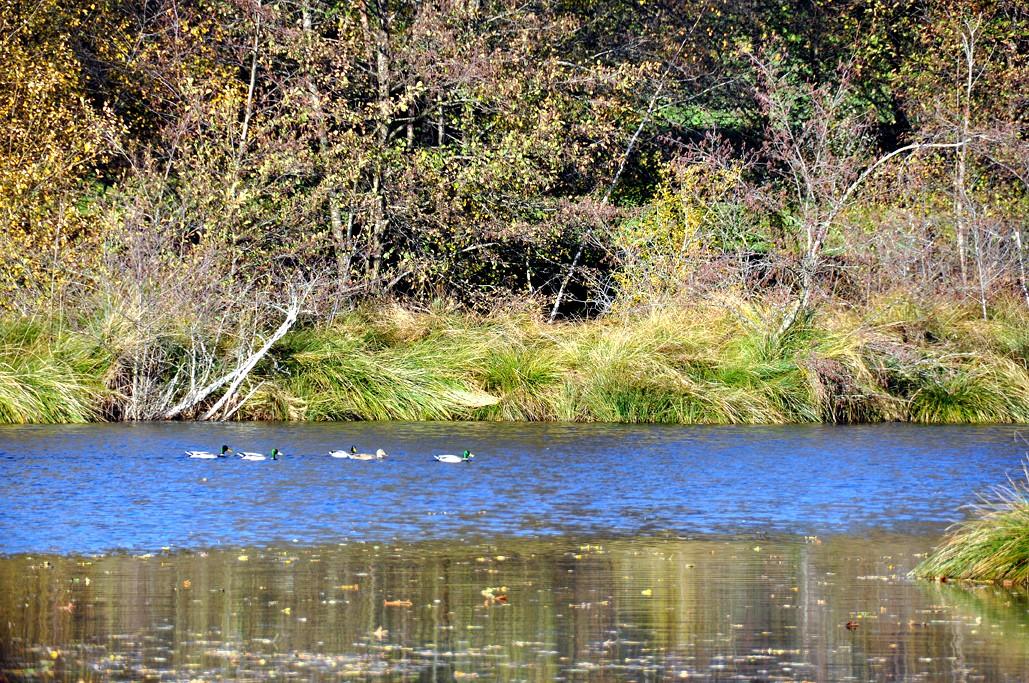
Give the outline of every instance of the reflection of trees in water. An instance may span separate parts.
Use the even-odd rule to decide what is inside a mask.
[[[799,540],[555,539],[506,539],[487,545],[440,542],[399,545],[359,544],[85,558],[19,556],[0,559],[0,659],[4,669],[39,674],[45,668],[67,678],[100,672],[138,677],[151,670],[191,676],[217,673],[233,677],[264,671],[328,677],[347,674],[421,672],[443,680],[467,671],[492,678],[546,680],[581,669],[598,679],[692,672],[825,679],[853,676],[863,680],[949,674],[964,666],[989,677],[1022,678],[1029,672],[1026,595],[994,588],[973,590],[912,582],[904,576],[931,541],[920,537],[886,536],[866,539],[838,536],[816,544]],[[488,604],[483,589],[505,586],[510,604]]]
[[[953,583],[940,583],[920,581],[918,585],[928,603],[934,606],[936,618],[949,619],[963,624],[965,628],[955,630],[952,656],[965,649],[962,637],[974,640],[987,639],[992,642],[1006,643],[1007,647],[998,647],[997,655],[1007,666],[1016,667],[1023,664],[1029,657],[1029,592],[1025,587],[1005,588],[996,585]]]

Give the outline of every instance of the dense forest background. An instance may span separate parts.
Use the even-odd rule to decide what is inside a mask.
[[[407,307],[537,316],[541,321],[639,315],[719,301],[737,318],[755,317],[781,337],[820,307],[855,310],[898,293],[915,303],[945,300],[986,320],[1029,304],[1029,190],[1029,7],[1017,0],[812,0],[805,2],[689,0],[441,0],[434,2],[288,0],[0,0],[0,302],[8,317],[7,349],[75,331],[104,347],[102,412],[114,417],[228,415],[253,382],[250,374],[294,328],[332,327],[356,309],[400,301]],[[310,414],[254,383],[250,395],[274,417]],[[11,359],[10,386],[26,381]]]

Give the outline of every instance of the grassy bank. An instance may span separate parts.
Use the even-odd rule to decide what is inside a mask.
[[[101,419],[108,392],[105,385],[106,374],[111,365],[111,359],[102,347],[91,342],[87,336],[68,332],[32,320],[9,320],[0,325],[0,423],[75,423]]]
[[[722,300],[597,321],[548,325],[531,313],[509,311],[490,316],[475,316],[442,310],[414,312],[395,306],[351,312],[328,326],[300,327],[283,338],[253,372],[238,395],[248,398],[233,415],[239,419],[314,420],[544,420],[677,423],[757,423],[910,421],[928,423],[1029,422],[1029,315],[1017,304],[993,309],[988,323],[977,318],[976,309],[949,304],[919,306],[904,300],[887,300],[865,310],[824,308],[784,329],[776,308],[769,305]],[[90,332],[113,329],[110,321],[92,321],[78,332],[54,331],[53,327],[8,320],[0,326],[0,422],[61,422],[132,416],[129,403],[182,390],[183,369],[195,354],[195,333],[169,331],[158,338]],[[236,356],[230,343],[211,341],[226,368]]]
[[[1023,470],[1024,479],[996,489],[993,494],[972,507],[970,518],[954,526],[943,541],[915,570],[917,577],[933,579],[952,579],[1029,585],[1029,466]]]

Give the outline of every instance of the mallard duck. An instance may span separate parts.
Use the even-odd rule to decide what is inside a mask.
[[[435,455],[434,458],[437,462],[450,463],[469,462],[476,456],[467,450],[465,450],[461,456],[450,454]]]
[[[379,448],[374,454],[366,453],[358,453],[356,447],[357,446],[352,446],[347,457],[354,460],[373,460],[386,458],[388,455],[383,449]]]
[[[277,460],[280,452],[277,448],[273,448],[269,455],[256,452],[240,452],[240,458],[249,461],[263,461],[268,459]]]
[[[206,451],[184,451],[188,458],[199,459],[214,459],[227,456],[231,449],[228,445],[222,445],[220,454]]]

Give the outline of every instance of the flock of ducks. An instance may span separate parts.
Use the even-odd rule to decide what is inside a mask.
[[[372,460],[381,460],[388,457],[388,453],[380,448],[374,453],[359,453],[355,445],[349,450],[333,450],[328,453],[331,458],[367,461]],[[215,459],[228,457],[232,450],[228,445],[222,445],[220,453],[198,450],[184,451],[187,457],[193,459]],[[284,455],[277,448],[273,448],[269,454],[243,451],[237,454],[242,460],[253,461],[278,460],[280,455]],[[435,461],[445,463],[454,463],[469,462],[476,456],[465,449],[462,455],[446,454],[433,455]]]

